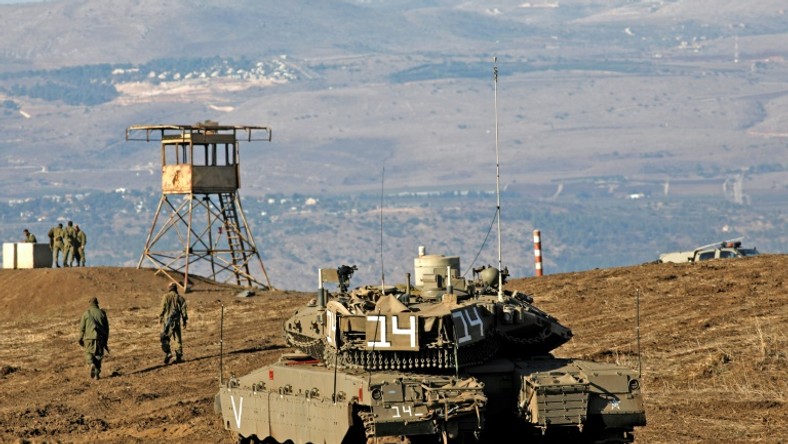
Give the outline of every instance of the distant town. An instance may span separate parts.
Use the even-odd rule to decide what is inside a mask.
[[[360,266],[356,278],[359,283],[380,281],[382,248],[386,276],[402,280],[421,244],[432,253],[462,256],[464,270],[476,256],[478,265],[496,262],[495,233],[490,231],[495,215],[495,199],[493,190],[468,190],[394,191],[385,194],[333,195],[276,194],[240,197],[257,245],[274,286],[285,289],[311,290],[314,285],[310,270],[350,263]],[[716,200],[694,196],[665,197],[661,192],[624,190],[606,191],[609,187],[581,187],[577,184],[566,186],[560,196],[535,199],[523,189],[512,187],[502,194],[503,259],[513,276],[533,276],[532,230],[542,231],[545,269],[548,274],[637,264],[656,260],[660,253],[743,236],[747,246],[755,246],[763,253],[788,251],[785,214],[777,210],[736,204],[722,195]],[[111,192],[99,191],[10,200],[0,204],[0,235],[4,242],[20,241],[23,227],[31,230],[42,243],[50,226],[73,219],[87,234],[88,266],[137,266],[161,191],[140,191],[120,188]]]

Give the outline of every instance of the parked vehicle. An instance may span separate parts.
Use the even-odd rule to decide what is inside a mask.
[[[741,238],[709,244],[697,248],[691,251],[686,251],[666,253],[659,256],[658,262],[663,263],[669,262],[676,263],[692,263],[707,260],[725,258],[734,258],[757,255],[758,253],[757,248],[742,248]]]

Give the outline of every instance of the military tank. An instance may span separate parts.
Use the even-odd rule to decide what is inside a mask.
[[[215,399],[216,413],[222,415],[224,427],[238,436],[240,442],[344,443],[411,443],[526,442],[633,442],[633,428],[647,423],[637,373],[616,365],[553,357],[550,352],[573,337],[570,329],[533,305],[533,299],[524,293],[502,290],[509,272],[489,266],[473,269],[473,279],[461,278],[459,256],[428,255],[422,247],[414,261],[415,280],[398,286],[365,286],[349,289],[355,266],[319,270],[318,295],[283,323],[287,341],[296,352],[283,355],[279,361],[245,376],[225,381]],[[333,294],[325,288],[326,282],[338,284]]]

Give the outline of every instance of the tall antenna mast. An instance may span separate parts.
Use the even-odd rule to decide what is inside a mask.
[[[497,207],[496,212],[497,224],[498,246],[498,301],[503,302],[503,277],[501,245],[501,216],[500,193],[500,173],[499,150],[498,112],[497,93],[498,75],[497,56],[494,56],[493,61],[494,65],[493,69],[494,79],[494,96],[495,136],[496,162],[496,193]]]
[[[381,276],[381,292],[385,294],[385,284],[384,265],[383,258],[384,260],[383,247],[383,210],[384,188],[385,166],[383,166],[381,176],[381,183],[380,206],[380,254]]]

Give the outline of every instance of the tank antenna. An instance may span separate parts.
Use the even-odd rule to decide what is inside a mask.
[[[220,363],[219,367],[220,384],[224,383],[223,382],[223,327],[224,309],[224,305],[220,302],[221,307],[220,324],[220,339],[219,343],[220,347]]]
[[[641,356],[640,333],[640,289],[638,288],[636,292],[636,343],[638,359],[638,378],[642,380],[642,363]]]
[[[384,284],[385,285],[383,250],[383,210],[384,188],[385,167],[383,165],[381,175],[381,183],[380,206],[380,211],[379,209],[380,217],[380,255],[381,277],[381,292],[385,294]]]
[[[498,81],[497,55],[493,59],[494,94],[495,137],[496,161],[496,213],[497,225],[498,247],[498,300],[503,303],[503,287],[501,241],[501,215],[500,192],[500,173],[499,150],[498,100],[498,93],[497,89]]]
[[[332,396],[333,404],[337,404],[337,386],[338,358],[341,351],[338,345],[338,341],[335,341],[336,349],[334,367],[333,393]],[[327,312],[326,315],[331,315],[335,316],[334,327],[334,338],[337,338],[338,321],[338,314],[331,312]]]
[[[335,404],[336,406],[337,400],[337,381],[338,373],[337,375],[338,369],[337,370],[338,362],[338,356],[340,352],[338,348],[335,354],[334,370],[333,391],[332,398],[333,404]]]

